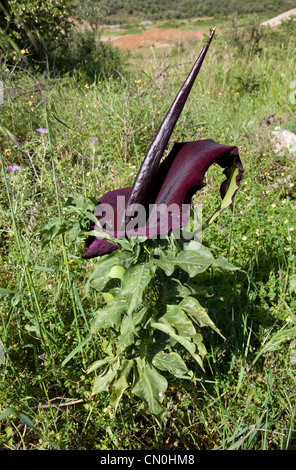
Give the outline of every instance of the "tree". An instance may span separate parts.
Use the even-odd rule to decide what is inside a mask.
[[[25,49],[29,50],[31,59],[42,60],[51,53],[54,49],[58,40],[62,37],[66,37],[71,27],[69,17],[72,0],[0,0],[0,44],[3,49],[14,50],[14,52]]]

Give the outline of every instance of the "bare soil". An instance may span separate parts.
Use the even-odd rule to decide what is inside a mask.
[[[125,49],[145,48],[153,46],[158,48],[165,47],[169,47],[170,45],[179,41],[186,41],[194,39],[202,39],[205,35],[206,37],[210,34],[208,29],[193,31],[182,31],[173,28],[165,29],[151,28],[139,34],[131,34],[108,37],[107,36],[102,39],[107,40],[111,40],[114,46]],[[221,30],[216,30],[216,34],[221,34]]]

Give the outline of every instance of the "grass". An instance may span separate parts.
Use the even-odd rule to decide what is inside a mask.
[[[295,361],[293,357],[293,341],[296,335],[295,299],[296,281],[295,258],[295,176],[296,168],[295,155],[277,155],[271,144],[271,131],[279,126],[295,132],[295,106],[289,100],[289,85],[295,78],[295,44],[288,40],[283,50],[272,37],[265,37],[263,50],[247,59],[221,39],[217,39],[210,51],[173,135],[174,140],[190,140],[212,138],[222,143],[237,145],[245,168],[244,179],[234,205],[220,216],[217,222],[203,233],[203,241],[217,254],[225,256],[242,270],[228,274],[212,271],[195,280],[206,293],[202,302],[225,337],[225,342],[213,332],[203,332],[208,352],[204,375],[198,370],[196,384],[174,380],[164,400],[169,418],[162,430],[134,398],[124,397],[116,418],[107,404],[108,391],[95,398],[89,398],[92,378],[85,373],[88,366],[98,357],[101,337],[89,344],[84,343],[95,309],[104,302],[98,292],[84,290],[93,262],[81,261],[85,243],[72,231],[70,239],[62,234],[46,244],[40,237],[40,228],[56,219],[78,221],[67,202],[74,195],[82,195],[95,200],[106,191],[131,184],[153,135],[200,49],[201,42],[174,49],[165,55],[155,53],[145,58],[145,68],[138,52],[129,58],[133,69],[123,76],[89,84],[69,75],[56,79],[20,71],[4,71],[6,88],[1,120],[1,153],[2,157],[0,271],[1,318],[0,333],[1,384],[0,391],[1,420],[0,439],[2,449],[109,449],[204,449],[280,450],[295,449]],[[205,218],[218,204],[218,170],[213,167],[207,174],[207,185],[195,198],[202,203]],[[10,164],[19,164],[23,171],[7,172]],[[37,133],[39,127],[51,128],[50,136]]]

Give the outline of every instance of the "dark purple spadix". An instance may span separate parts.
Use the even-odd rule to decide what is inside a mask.
[[[95,209],[94,214],[99,223],[91,222],[90,227],[93,232],[86,241],[87,250],[82,256],[85,260],[109,254],[118,248],[116,239],[129,238],[136,236],[144,236],[150,238],[166,236],[172,231],[185,227],[189,216],[192,198],[195,193],[205,186],[204,176],[211,165],[218,164],[223,170],[224,179],[220,187],[221,204],[203,226],[203,228],[213,223],[216,219],[233,201],[239,186],[244,169],[242,165],[237,147],[233,145],[224,145],[208,139],[191,142],[175,142],[173,148],[162,162],[161,159],[202,64],[216,29],[213,29],[201,53],[177,95],[156,134],[143,161],[132,187],[118,188],[101,196]],[[139,210],[144,210],[143,217],[139,218]]]
[[[132,189],[127,202],[127,213],[128,211],[128,207],[135,203],[140,204],[145,200],[146,192],[159,166],[159,164],[172,133],[185,104],[192,87],[201,67],[206,54],[215,32],[215,28],[214,27],[207,41],[187,78],[183,84],[171,106],[157,132],[153,140],[143,161],[133,184]]]

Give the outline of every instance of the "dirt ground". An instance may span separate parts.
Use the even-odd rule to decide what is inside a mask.
[[[275,17],[260,24],[264,26],[268,26],[275,27],[279,25],[284,21],[289,19],[294,16],[296,16],[296,8],[294,8]]]
[[[200,39],[209,35],[209,30],[186,31],[182,31],[172,28],[163,30],[155,28],[151,28],[140,34],[130,34],[121,36],[105,37],[105,41],[110,39],[115,46],[125,49],[131,49],[145,47],[145,48],[153,46],[159,48],[164,47],[168,47],[172,44],[178,41],[186,41],[192,39]],[[221,30],[216,30],[216,34],[221,34]]]

